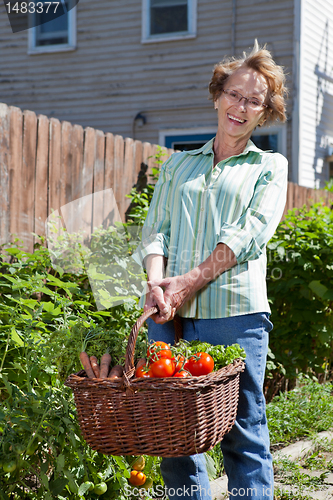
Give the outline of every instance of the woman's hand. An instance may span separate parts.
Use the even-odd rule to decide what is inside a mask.
[[[160,314],[152,316],[152,319],[157,323],[162,324],[173,319],[177,311],[181,308],[183,304],[193,296],[196,291],[193,285],[193,281],[188,274],[174,277],[166,278],[160,281],[148,281],[148,284],[150,291],[147,297],[145,307],[156,305],[160,308]]]
[[[151,320],[152,319],[157,323],[162,324],[172,319],[171,316],[171,308],[166,305],[163,295],[163,289],[159,286],[153,283],[148,282],[149,291],[146,296],[146,301],[143,309],[145,313],[150,307],[156,306],[159,308],[159,312],[151,316]]]
[[[157,323],[162,324],[173,319],[176,313],[182,306],[187,301],[193,297],[197,292],[222,273],[237,264],[236,258],[232,250],[225,244],[219,243],[204,262],[185,274],[174,277],[159,279],[156,276],[161,276],[161,272],[152,273],[148,276],[154,276],[149,279],[148,283],[149,291],[144,309],[145,311],[156,304],[161,312],[151,318]],[[155,265],[161,267],[161,256],[154,256]]]

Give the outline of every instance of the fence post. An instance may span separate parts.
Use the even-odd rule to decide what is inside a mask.
[[[8,106],[4,104],[0,104],[0,244],[7,243],[10,238],[9,197],[9,157],[10,129],[9,125],[10,119]]]

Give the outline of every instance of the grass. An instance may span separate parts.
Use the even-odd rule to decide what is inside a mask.
[[[326,489],[328,486],[325,480],[328,474],[333,471],[333,441],[329,443],[328,439],[320,440],[315,438],[317,432],[333,429],[333,387],[332,383],[322,384],[302,377],[298,387],[292,391],[280,395],[274,398],[272,402],[267,405],[267,415],[272,447],[279,448],[303,438],[314,438],[315,445],[314,450],[301,460],[292,461],[282,455],[274,460],[274,477],[282,486],[275,491],[275,500],[309,500],[313,497],[307,495],[308,492]],[[317,474],[311,474],[314,470]]]
[[[314,437],[317,432],[333,429],[333,383],[322,384],[305,377],[300,377],[298,387],[291,391],[275,397],[267,406],[267,417],[272,449],[278,449],[302,438]],[[325,462],[323,452],[328,451],[333,451],[333,443],[323,442],[318,442],[315,452],[307,458],[307,464],[298,464],[285,460],[275,461],[275,466],[277,473],[283,475],[288,484],[296,484],[299,489],[299,493],[293,492],[291,497],[287,491],[276,491],[275,500],[306,500],[310,498],[300,492],[302,488],[319,488],[323,485],[324,475],[320,478],[312,478],[301,470],[311,464],[313,468],[317,462],[319,470],[323,470],[325,474],[333,469],[332,460]],[[223,472],[223,458],[219,444],[209,454],[211,461],[215,467],[215,477],[219,477]]]
[[[315,381],[302,377],[299,382],[299,386],[293,390],[275,397],[267,406],[267,416],[272,448],[284,446],[305,437],[310,437],[319,432],[333,428],[333,386],[331,383],[321,384]]]

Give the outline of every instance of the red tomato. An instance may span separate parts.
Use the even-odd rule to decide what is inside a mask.
[[[157,378],[166,377],[171,377],[174,375],[175,369],[175,365],[171,359],[163,358],[161,358],[154,362],[150,365],[150,369],[153,375],[153,377],[159,377]]]
[[[170,350],[170,346],[166,343],[161,341],[157,341],[152,344],[149,347],[147,351],[147,358],[152,362],[162,358],[171,359],[172,357],[172,351]]]
[[[193,376],[197,376],[206,375],[213,371],[214,367],[214,361],[212,357],[208,354],[203,352],[200,352],[190,358],[186,364],[186,369],[188,369]]]
[[[140,378],[149,378],[153,377],[150,367],[149,370],[145,365],[138,368],[137,369],[135,373],[135,377]]]
[[[182,378],[186,378],[191,376],[189,372],[185,370],[181,370],[177,372],[172,376],[175,377]]]

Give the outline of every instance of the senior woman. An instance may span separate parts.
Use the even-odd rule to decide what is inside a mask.
[[[285,79],[282,68],[275,63],[269,51],[261,49],[256,42],[252,52],[240,59],[229,59],[216,65],[209,87],[218,118],[217,135],[200,149],[174,153],[162,167],[143,229],[143,238],[139,251],[148,273],[148,292],[144,309],[157,305],[160,311],[148,321],[148,334],[150,339],[174,343],[173,319],[176,313],[182,318],[184,338],[190,341],[196,339],[216,345],[238,343],[246,350],[246,371],[241,375],[239,406],[235,425],[221,442],[230,498],[237,499],[251,498],[268,500],[273,498],[273,474],[263,392],[263,384],[268,344],[268,335],[273,326],[269,319],[270,310],[266,290],[266,246],[282,216],[285,204],[287,184],[287,161],[281,154],[262,151],[251,142],[250,137],[255,128],[266,122],[285,121]],[[210,500],[211,496],[204,455],[162,459],[161,470],[170,499]]]

